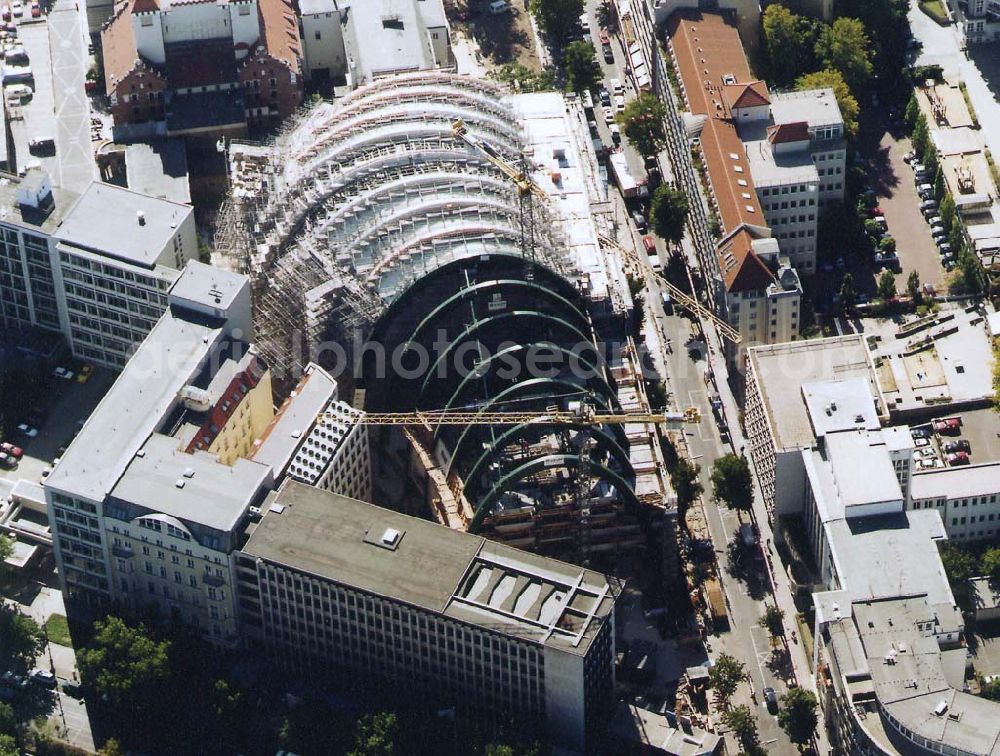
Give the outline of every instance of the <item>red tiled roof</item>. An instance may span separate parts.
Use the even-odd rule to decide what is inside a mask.
[[[228,83],[237,81],[235,51],[230,39],[222,40],[200,40],[196,42],[175,43],[166,45],[166,75],[171,89],[179,89]]]
[[[769,142],[773,144],[789,143],[809,140],[808,122],[803,121],[779,124],[768,127],[767,132]]]
[[[766,83],[760,80],[756,80],[748,83],[742,83],[724,85],[724,93],[730,108],[740,108],[761,106],[770,104],[769,94]]]
[[[237,374],[230,382],[214,406],[209,410],[206,418],[199,430],[193,437],[184,451],[191,454],[197,449],[207,449],[214,441],[218,434],[238,408],[246,394],[257,386],[266,369],[259,360],[253,359],[244,371]]]
[[[296,75],[301,72],[300,58],[301,54],[297,19],[293,3],[289,0],[258,0],[261,35],[259,42],[265,46],[269,55],[278,60],[284,62]]]
[[[112,17],[104,26],[101,32],[102,48],[107,94],[113,94],[116,86],[135,66],[139,59],[134,36],[131,17],[133,3],[137,1],[143,2],[146,0],[131,0],[117,6]]]
[[[720,243],[718,249],[721,270],[726,290],[732,293],[747,291],[757,291],[765,288],[775,280],[774,274],[752,249],[753,236],[746,228],[741,228]]]
[[[137,13],[156,12],[160,10],[160,6],[158,0],[134,0],[132,8],[132,13]]]

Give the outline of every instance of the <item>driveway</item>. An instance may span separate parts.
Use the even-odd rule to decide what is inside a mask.
[[[885,133],[879,145],[879,152],[874,161],[876,174],[874,187],[878,195],[878,202],[884,213],[889,232],[896,240],[901,272],[896,276],[897,290],[905,291],[907,278],[912,270],[916,270],[922,283],[930,283],[940,288],[945,272],[941,265],[937,248],[930,234],[930,229],[919,208],[920,199],[917,194],[912,171],[903,160],[903,155],[911,149],[908,138],[896,141],[891,134]]]

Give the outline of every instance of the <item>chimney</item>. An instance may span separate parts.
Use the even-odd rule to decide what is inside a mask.
[[[146,223],[145,213],[141,210],[136,212],[137,221],[139,225],[143,227]]]

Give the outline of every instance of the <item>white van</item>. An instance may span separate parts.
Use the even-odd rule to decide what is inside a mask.
[[[508,0],[493,0],[489,6],[489,12],[493,15],[500,15],[511,11],[511,6]]]

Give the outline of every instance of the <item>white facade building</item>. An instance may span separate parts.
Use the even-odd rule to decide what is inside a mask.
[[[582,753],[600,732],[604,708],[610,704],[614,685],[614,606],[620,587],[613,578],[289,480],[268,502],[262,520],[247,527],[248,540],[238,556],[241,618],[247,635],[263,645],[272,663],[305,678],[328,677],[331,670],[357,675],[359,679],[394,686],[480,720],[500,714],[542,729],[553,744]]]
[[[0,320],[6,328],[19,329],[31,326],[62,333],[75,357],[113,367],[123,366],[131,350],[144,339],[166,307],[167,293],[186,262],[198,255],[193,209],[189,206],[147,196],[96,181],[80,196],[52,188],[45,174],[31,172],[22,182],[10,177],[0,188],[0,202],[7,211],[0,221]]]

